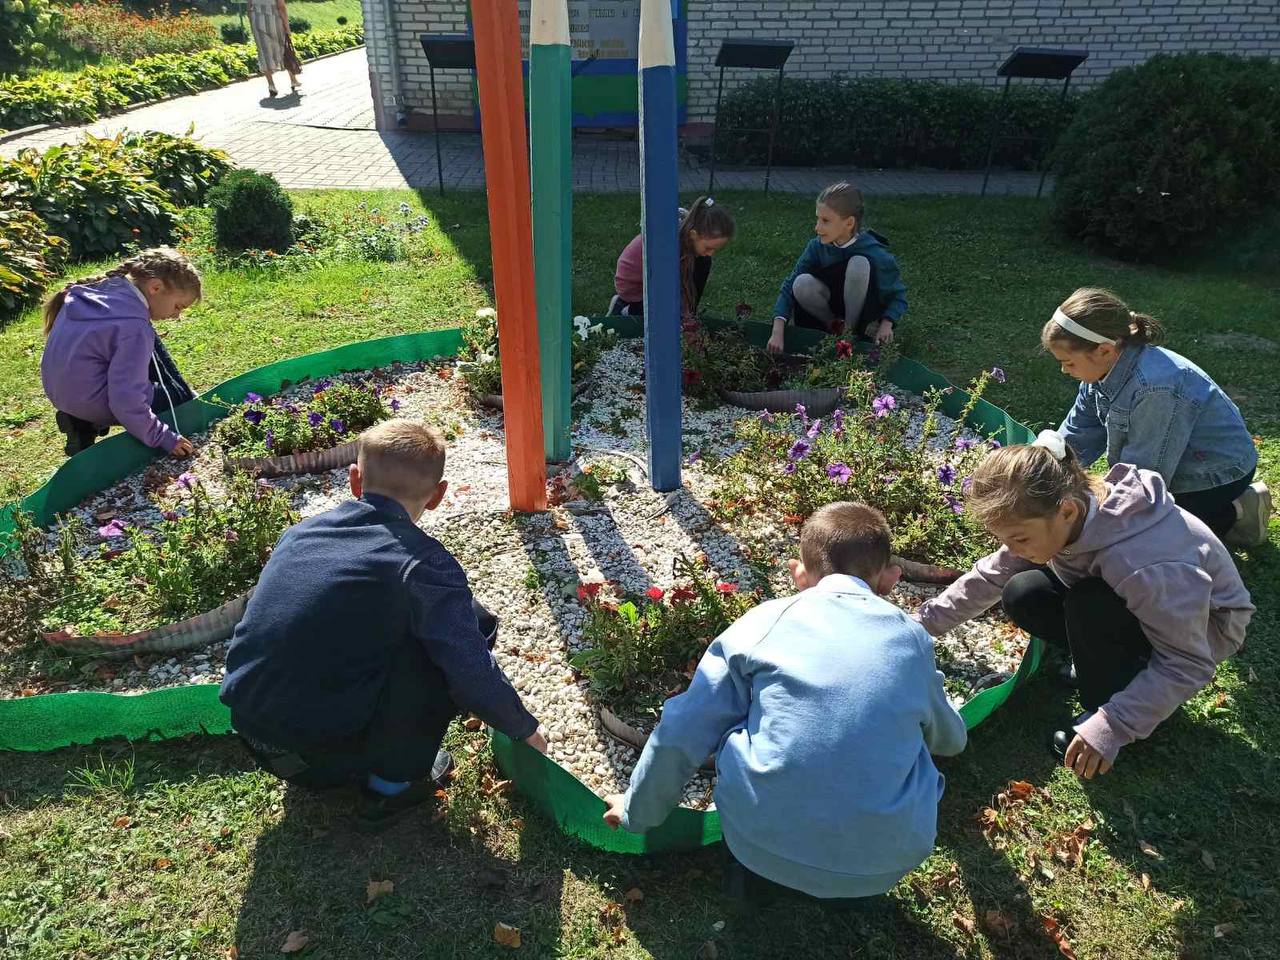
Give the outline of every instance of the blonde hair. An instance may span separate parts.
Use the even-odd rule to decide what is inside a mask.
[[[50,297],[44,308],[44,337],[48,337],[65,302],[66,296],[71,287],[79,285],[92,286],[114,277],[126,277],[134,281],[157,279],[169,287],[192,293],[197,301],[202,293],[201,276],[189,259],[176,250],[166,247],[158,247],[143,251],[102,274],[74,281]]]
[[[429,494],[439,483],[443,476],[446,456],[446,445],[442,433],[434,427],[403,419],[392,419],[376,424],[359,435],[357,462],[366,486],[399,498],[414,500]]]
[[[883,513],[863,503],[846,501],[825,505],[813,513],[804,524],[800,536],[801,559],[807,571],[816,579],[834,573],[853,575],[868,581],[888,565],[890,557],[891,534]]]
[[[1067,445],[1065,456],[1060,461],[1045,446],[1013,445],[991,452],[979,465],[973,475],[966,505],[975,518],[984,525],[1048,517],[1053,514],[1070,498],[1087,502],[1090,493],[1100,500],[1105,492],[1102,481],[1086,474],[1073,450]]]
[[[1152,316],[1132,311],[1126,303],[1113,293],[1103,288],[1079,288],[1060,305],[1059,310],[1070,319],[1092,331],[1116,341],[1121,345],[1160,343],[1164,337],[1164,326]],[[1042,328],[1041,341],[1046,350],[1056,342],[1072,352],[1093,351],[1099,344],[1067,331],[1051,318]]]
[[[837,183],[830,185],[820,192],[817,199],[817,203],[828,207],[842,217],[855,217],[860,227],[864,213],[864,199],[861,190],[848,182],[841,181]]]

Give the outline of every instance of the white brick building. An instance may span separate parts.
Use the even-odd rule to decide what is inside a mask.
[[[684,0],[683,52],[687,58],[687,120],[691,125],[709,122],[714,111],[718,70],[713,64],[721,39],[736,37],[782,38],[797,43],[786,68],[789,77],[823,78],[835,73],[938,79],[948,81],[995,82],[995,69],[1016,44],[1087,47],[1090,57],[1074,76],[1083,86],[1098,81],[1117,67],[1140,63],[1157,52],[1212,51],[1280,57],[1280,0]],[[469,32],[468,0],[363,0],[371,78],[382,127],[395,126],[398,114],[408,126],[430,128],[431,98],[427,64],[418,35]],[[436,73],[443,125],[472,127],[475,117],[474,82],[470,75],[449,71]],[[637,0],[571,0],[571,7],[604,6],[634,6]],[[725,84],[750,78],[752,71],[729,71]],[[522,25],[527,34],[528,0],[520,0]],[[393,62],[398,58],[399,90]],[[394,32],[388,22],[388,10],[395,21]]]

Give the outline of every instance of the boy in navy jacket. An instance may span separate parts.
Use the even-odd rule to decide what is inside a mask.
[[[420,424],[395,419],[372,427],[360,436],[358,462],[349,469],[353,501],[300,523],[285,533],[266,565],[228,652],[220,699],[231,708],[233,723],[263,765],[284,779],[303,786],[326,787],[357,780],[364,788],[361,823],[375,827],[430,797],[453,762],[439,747],[449,722],[465,708],[494,727],[545,752],[545,735],[491,655],[497,620],[473,600],[463,569],[441,544],[415,525],[423,511],[437,507],[445,492],[445,447],[440,432]]]

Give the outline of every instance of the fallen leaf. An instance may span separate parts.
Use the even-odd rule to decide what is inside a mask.
[[[224,954],[224,960],[238,960],[239,955],[237,947],[233,945],[226,950]]]
[[[394,891],[394,882],[390,880],[375,881],[371,879],[367,882],[366,893],[366,905],[371,904],[376,900]]]
[[[645,896],[642,890],[637,887],[633,887],[626,891],[624,898],[628,903],[634,904],[643,901]]]
[[[284,953],[295,953],[305,949],[309,942],[309,935],[304,931],[291,931],[282,945],[279,952]]]
[[[1250,666],[1247,678],[1249,682],[1256,682],[1258,678],[1254,668]]]
[[[1145,854],[1159,860],[1163,860],[1163,855],[1152,845],[1145,840],[1139,839],[1138,844],[1141,851]]]
[[[1013,799],[1020,800],[1025,800],[1034,794],[1035,790],[1034,785],[1026,781],[1011,781],[1008,786],[1008,793]]]
[[[153,869],[160,871],[169,869],[172,865],[171,859],[164,857],[159,857],[153,863]]]
[[[434,797],[438,800],[444,801],[448,799],[448,794],[446,790],[442,789],[437,789],[434,793]]]
[[[522,831],[524,827],[524,819],[518,817],[511,820],[511,827],[517,831]]]
[[[131,818],[127,815],[120,815],[113,822],[114,827],[123,829],[129,827],[132,822]]]
[[[954,911],[951,919],[954,926],[966,934],[971,936],[974,934],[976,925],[973,920],[966,917],[957,911]]]
[[[725,928],[726,924],[724,920],[718,920],[712,924],[712,929],[717,933],[722,932]]]
[[[718,947],[714,941],[708,940],[701,944],[697,955],[699,960],[718,960]]]
[[[495,926],[493,933],[493,938],[498,944],[514,949],[521,947],[521,934],[519,928],[499,921]]]
[[[1142,872],[1140,880],[1141,886],[1144,892],[1149,892],[1151,888],[1151,880],[1148,874]]]
[[[1015,927],[1014,922],[998,910],[987,910],[983,916],[983,927],[990,933],[1007,938]]]
[[[1235,927],[1234,923],[1222,923],[1214,926],[1213,931],[1214,937],[1218,939],[1224,938],[1230,936],[1234,931]]]
[[[477,731],[481,729],[483,725],[483,721],[476,717],[470,717],[463,723],[464,729],[471,731]]]
[[[600,909],[600,922],[609,933],[614,944],[619,946],[625,939],[625,934],[623,930],[625,919],[625,915],[621,906],[614,902],[610,902]]]
[[[1211,871],[1216,870],[1216,864],[1214,859],[1210,852],[1206,849],[1201,852],[1201,860],[1205,867]]]
[[[1078,960],[1074,950],[1057,920],[1049,915],[1043,915],[1039,918],[1046,933],[1056,945],[1061,955],[1069,960]]]

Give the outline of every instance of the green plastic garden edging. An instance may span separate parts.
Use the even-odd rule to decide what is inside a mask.
[[[51,694],[0,701],[0,750],[37,752],[121,737],[131,740],[162,740],[194,734],[225,734],[232,731],[228,710],[219,702],[217,684],[199,684],[133,695],[90,692]],[[721,839],[718,814],[678,808],[661,827],[642,836],[607,829],[602,823],[603,802],[582,782],[547,757],[495,731],[491,741],[498,766],[528,800],[564,832],[597,848],[626,854],[697,848]],[[214,396],[235,404],[251,391],[270,395],[293,383],[349,371],[455,355],[462,341],[459,329],[449,329],[366,341],[272,363],[225,381],[177,409],[178,426],[187,434],[203,430],[224,415],[225,409],[203,399]],[[43,526],[91,495],[144,467],[157,454],[126,434],[120,434],[98,443],[61,466],[49,481],[19,504]],[[1039,666],[1042,643],[1033,637],[1014,678],[977,694],[960,711],[970,729],[985,721]],[[1032,433],[998,407],[980,400],[969,420],[969,426],[1009,442],[1030,442]],[[888,373],[899,387],[916,392],[954,385],[915,360],[902,359]],[[606,322],[626,338],[642,335],[641,323],[631,318],[611,318]],[[943,398],[942,412],[957,416],[969,396],[957,388]],[[746,324],[748,338],[762,346],[770,334],[764,324]],[[817,332],[797,330],[790,334],[798,347],[809,347],[819,339]],[[12,510],[0,514],[0,535],[12,531]],[[714,328],[729,325],[724,321],[709,321]]]

